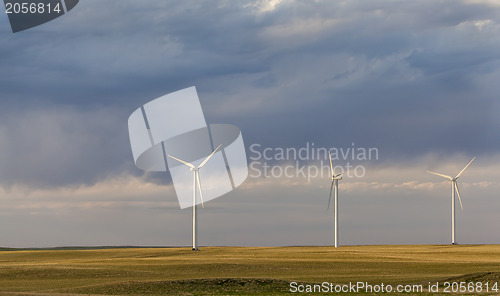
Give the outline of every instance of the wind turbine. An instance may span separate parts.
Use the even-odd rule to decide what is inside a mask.
[[[470,164],[474,161],[476,157],[474,157],[464,168],[457,176],[453,178],[450,176],[433,172],[429,171],[427,171],[427,172],[447,179],[451,181],[452,188],[451,203],[452,225],[451,231],[452,233],[452,245],[456,244],[455,239],[455,190],[457,194],[459,199],[462,210],[463,212],[463,207],[457,183],[458,178],[460,177]]]
[[[331,177],[332,181],[330,189],[330,193],[329,198],[327,210],[329,210],[332,194],[332,190],[335,184],[335,196],[334,200],[335,208],[335,246],[337,249],[338,245],[338,181],[343,179],[342,178],[342,174],[334,175],[334,172],[332,160],[330,151],[329,150],[329,155],[331,170]]]
[[[198,249],[198,235],[197,230],[198,226],[197,215],[196,192],[196,187],[198,187],[199,192],[201,200],[202,206],[204,208],[203,198],[201,184],[199,175],[199,171],[209,160],[216,152],[222,145],[221,144],[197,167],[187,162],[173,156],[169,155],[168,156],[188,166],[193,173],[193,237],[192,250],[197,251]]]

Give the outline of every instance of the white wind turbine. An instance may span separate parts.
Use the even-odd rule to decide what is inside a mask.
[[[475,159],[477,157],[474,157],[464,168],[457,176],[453,178],[450,176],[445,175],[429,171],[427,171],[427,172],[447,179],[451,181],[452,189],[452,193],[451,198],[452,196],[451,205],[452,221],[451,225],[452,239],[452,245],[456,244],[455,239],[455,190],[457,194],[459,199],[462,210],[463,212],[463,208],[461,199],[458,186],[457,184],[457,180],[463,173],[467,168]]]
[[[329,210],[331,199],[333,186],[335,185],[335,196],[334,200],[335,208],[335,246],[337,249],[338,245],[338,181],[343,179],[342,178],[342,174],[334,175],[334,172],[332,160],[330,151],[329,150],[329,155],[331,170],[331,176],[332,182],[331,184],[329,198],[327,210]]]
[[[198,187],[202,205],[204,207],[202,191],[200,179],[199,175],[199,171],[209,160],[216,152],[222,145],[221,144],[197,167],[187,162],[170,155],[167,155],[170,157],[188,166],[193,173],[193,237],[192,250],[198,251],[198,235],[197,230],[198,226],[197,217],[196,190],[196,187]]]

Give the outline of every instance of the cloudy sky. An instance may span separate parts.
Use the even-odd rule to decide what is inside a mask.
[[[340,183],[341,244],[438,244],[450,242],[450,182],[425,172],[431,170],[454,176],[476,155],[477,159],[459,181],[464,210],[457,209],[457,242],[462,243],[500,243],[500,133],[500,0],[403,1],[393,0],[362,1],[231,0],[207,1],[112,1],[82,0],[72,11],[54,21],[13,35],[6,15],[0,16],[0,237],[0,247],[36,247],[82,245],[188,246],[191,242],[191,209],[180,210],[169,173],[145,173],[135,167],[128,138],[127,117],[142,104],[168,93],[195,85],[208,123],[231,123],[241,128],[250,163],[260,170],[265,160],[258,160],[254,150],[313,147],[336,148],[377,148],[378,157],[366,160],[338,159],[335,165],[362,167],[362,176],[346,176]],[[333,243],[333,211],[327,211],[329,180],[327,175],[315,177],[272,175],[265,178],[252,168],[248,180],[236,190],[208,203],[200,213],[200,245],[280,246],[285,245],[325,245]],[[319,167],[324,159],[296,160],[266,160],[276,173],[287,167]]]

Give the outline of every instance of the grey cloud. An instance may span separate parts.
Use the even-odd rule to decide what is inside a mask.
[[[120,174],[127,170],[130,166],[127,129],[123,123],[127,117],[113,109],[87,110],[77,110],[73,108],[57,106],[46,106],[41,108],[24,110],[17,109],[8,113],[4,111],[0,123],[2,148],[0,154],[0,164],[1,181],[2,185],[26,184],[37,187],[74,185],[94,183],[111,175]]]
[[[240,127],[247,145],[255,143],[273,147],[302,147],[308,141],[324,147],[349,147],[353,141],[359,146],[380,148],[381,162],[414,165],[412,161],[427,153],[489,156],[499,152],[500,145],[498,111],[500,39],[500,8],[452,1],[344,1],[283,1],[272,11],[261,13],[239,1],[200,2],[194,1],[109,1],[86,0],[82,2],[66,16],[29,31],[14,35],[7,29],[1,30],[0,59],[0,140],[0,181],[2,185],[24,184],[30,186],[75,186],[94,183],[120,174],[129,174],[162,184],[170,182],[167,174],[144,174],[134,167],[129,146],[126,121],[130,113],[143,104],[169,92],[196,85],[208,123],[230,123]],[[224,241],[230,244],[250,244],[260,229],[281,217],[287,222],[272,228],[260,242],[265,245],[276,244],[327,243],[327,239],[311,240],[318,233],[329,235],[327,227],[318,230],[313,226],[330,220],[326,213],[306,226],[293,220],[294,205],[281,209],[282,203],[300,203],[304,196],[324,194],[314,190],[295,195],[277,186],[268,190],[241,193],[234,201],[234,212],[245,211],[249,222],[261,209],[259,195],[276,197],[277,201],[269,211],[277,213],[254,223],[255,229],[238,239]],[[358,238],[370,233],[348,217],[345,240],[351,243],[363,243]],[[379,208],[381,203],[395,203],[397,192],[389,197],[379,193],[367,205],[399,219],[402,214]],[[371,213],[357,208],[354,200],[345,202],[347,217]],[[312,234],[296,241],[287,224]],[[416,213],[410,213],[409,225],[414,222],[427,227],[431,222],[421,221]],[[207,213],[207,228],[225,226]],[[382,242],[398,225],[390,225],[384,237],[372,238],[370,242]],[[373,228],[386,227],[389,219],[376,218]],[[416,242],[405,231],[400,239],[392,242]],[[251,199],[249,210],[238,209],[237,204]],[[273,241],[273,232],[287,232],[280,241]],[[162,224],[160,216],[138,222]],[[96,217],[114,229],[119,223]],[[163,233],[161,227],[147,233],[158,237]],[[164,243],[159,239],[144,239],[147,244]],[[307,216],[316,216],[317,209],[307,208]],[[441,238],[438,229],[427,242]],[[177,237],[167,243],[176,244],[185,241]],[[104,242],[102,232],[93,242]],[[105,242],[118,243],[125,242],[119,238]],[[80,243],[70,238],[60,243]],[[170,221],[176,225],[181,219],[176,217]],[[416,207],[418,203],[410,198],[409,204]],[[207,242],[215,244],[221,241],[214,239]]]

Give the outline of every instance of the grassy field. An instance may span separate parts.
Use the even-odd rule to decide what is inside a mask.
[[[363,281],[376,285],[421,284],[427,287],[428,282],[441,282],[445,280],[490,283],[500,282],[500,245],[407,245],[403,246],[345,246],[337,249],[330,247],[280,247],[276,248],[206,247],[195,253],[188,248],[130,248],[75,250],[0,250],[0,295],[202,295],[293,295],[289,290],[291,281],[307,284],[321,283],[325,280],[336,284]],[[401,292],[384,295],[409,295]],[[341,293],[341,295],[356,295],[360,294]],[[450,295],[434,293],[429,295]],[[494,296],[500,293],[487,293]],[[423,296],[429,293],[418,293]]]

